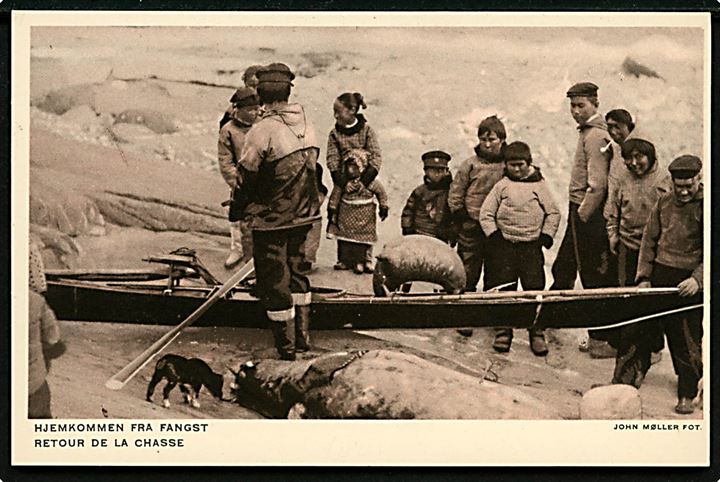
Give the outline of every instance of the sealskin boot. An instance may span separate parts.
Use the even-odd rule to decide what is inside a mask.
[[[607,341],[594,339],[595,338],[590,337],[588,343],[588,352],[591,358],[596,359],[615,358],[617,354],[617,350],[613,347]]]
[[[513,337],[513,333],[512,329],[502,328],[496,330],[495,334],[495,338],[493,343],[493,347],[497,352],[504,353],[509,352],[511,345]]]
[[[548,347],[545,338],[543,330],[528,330],[529,335],[530,347],[534,355],[539,356],[546,356],[548,353]]]
[[[296,314],[295,319],[295,352],[306,352],[310,350],[310,333],[309,329],[310,325],[310,315],[311,307],[308,305],[304,306],[296,306],[295,309]]]
[[[274,340],[275,347],[282,360],[295,361],[295,323],[294,319],[283,322],[270,321],[270,325]]]
[[[223,264],[226,269],[231,269],[237,265],[243,258],[243,252],[240,250],[231,250],[230,254]]]
[[[694,407],[691,399],[682,397],[678,399],[678,403],[675,407],[675,412],[679,414],[692,414],[694,411]]]

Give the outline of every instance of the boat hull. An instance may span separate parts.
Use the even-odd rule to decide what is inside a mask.
[[[313,293],[312,316],[312,329],[436,328],[502,326],[525,329],[535,323],[548,327],[565,328],[595,328],[679,308],[702,303],[702,294],[689,298],[680,298],[674,290],[605,289],[567,292],[534,292],[472,293],[461,295],[430,294],[422,295],[397,295],[386,298],[348,295],[336,292]],[[59,319],[69,320],[167,325],[177,325],[201,305],[211,291],[207,288],[180,289],[167,296],[162,294],[163,287],[131,287],[76,280],[49,280],[46,298]],[[262,328],[267,326],[264,310],[259,300],[246,291],[234,291],[230,297],[219,300],[194,325]]]

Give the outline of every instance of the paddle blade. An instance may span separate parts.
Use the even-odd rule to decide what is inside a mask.
[[[116,391],[121,389],[124,387],[125,383],[121,381],[114,378],[110,378],[112,379],[107,380],[105,384],[105,387],[111,390],[116,390]]]

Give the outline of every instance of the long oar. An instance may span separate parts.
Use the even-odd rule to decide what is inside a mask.
[[[242,281],[251,275],[254,271],[254,267],[251,260],[244,265],[198,308],[182,322],[159,339],[111,378],[106,382],[105,386],[110,389],[115,390],[120,390],[131,379],[157,354],[171,343],[180,333],[185,328],[192,324],[229,291]]]

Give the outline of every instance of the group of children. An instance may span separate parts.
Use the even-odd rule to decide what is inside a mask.
[[[568,233],[563,241],[576,253],[569,260],[557,259],[553,268],[554,290],[565,272],[571,285],[579,271],[584,287],[596,287],[579,266],[602,256],[604,265],[598,269],[606,285],[677,286],[681,295],[694,295],[702,286],[702,206],[701,161],[695,156],[682,156],[670,163],[669,175],[658,166],[653,141],[636,129],[630,114],[622,109],[611,110],[604,119],[597,114],[597,85],[581,82],[568,91],[573,115],[579,126],[580,137],[572,174]],[[456,247],[466,271],[466,291],[475,291],[483,274],[482,289],[517,289],[542,290],[546,285],[543,249],[551,249],[560,221],[560,213],[538,167],[534,165],[530,147],[521,141],[507,143],[505,125],[494,115],[480,122],[474,155],[462,161],[453,179],[448,166],[452,156],[438,149],[422,154],[424,182],[412,191],[401,213],[402,235],[419,234],[434,237]],[[334,185],[328,200],[327,238],[337,239],[337,270],[353,270],[356,274],[373,273],[372,246],[377,241],[376,218],[386,220],[389,210],[387,192],[377,177],[383,162],[377,136],[360,110],[367,107],[361,94],[348,92],[337,97],[332,105],[336,122],[328,137],[326,161]],[[701,318],[685,317],[682,324],[636,324],[619,331],[613,344],[617,352],[614,382],[639,386],[650,365],[652,354],[663,349],[663,333],[668,337],[675,370],[680,375],[678,413],[692,412],[689,401],[696,393],[694,387],[703,374],[698,352],[702,335]],[[256,103],[250,89],[237,91],[232,117],[237,125],[221,130],[221,147],[229,163],[236,163],[243,131],[251,122]],[[612,258],[585,252],[577,237],[599,224]],[[529,329],[530,349],[540,357],[549,352],[542,328]],[[510,351],[513,329],[497,328],[493,348],[499,352]],[[600,244],[590,238],[590,247]],[[224,176],[232,188],[230,176]]]
[[[539,169],[533,165],[531,151],[528,145],[518,141],[507,144],[504,125],[497,117],[493,116],[482,121],[478,130],[479,143],[475,150],[476,155],[464,161],[458,170],[457,177],[453,180],[447,166],[452,157],[443,151],[431,151],[422,156],[425,173],[424,183],[413,191],[404,208],[401,221],[403,234],[422,234],[435,237],[457,247],[466,270],[467,280],[466,291],[474,291],[483,272],[483,289],[517,289],[519,279],[523,289],[542,290],[545,286],[544,261],[543,248],[551,248],[560,220],[560,214]],[[493,347],[500,352],[509,352],[513,334],[512,329],[502,328],[497,330]],[[530,332],[531,348],[536,355],[545,355],[547,351],[543,330],[533,328]]]

